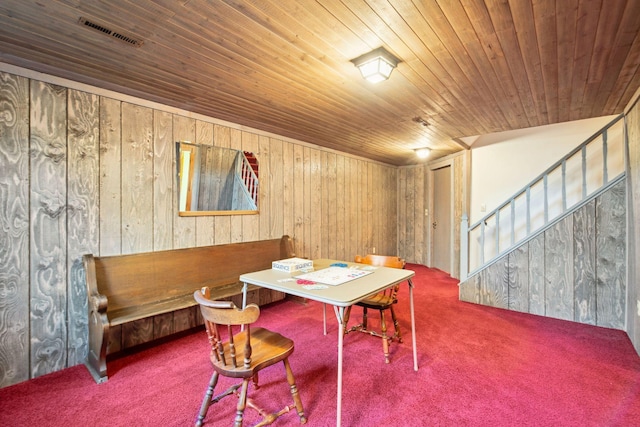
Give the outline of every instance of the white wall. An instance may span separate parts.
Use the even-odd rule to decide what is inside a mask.
[[[616,117],[614,115],[596,118],[491,134],[477,137],[471,146],[471,194],[470,223],[473,223],[508,199],[561,158],[590,137]]]

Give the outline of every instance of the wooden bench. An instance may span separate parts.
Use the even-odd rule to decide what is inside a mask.
[[[194,291],[205,286],[211,288],[212,298],[233,300],[239,306],[242,302],[242,283],[238,281],[241,274],[271,268],[272,261],[294,257],[293,242],[288,235],[278,239],[228,244],[116,256],[96,257],[90,254],[83,256],[87,284],[89,324],[88,353],[85,364],[98,384],[107,380],[107,355],[201,325],[203,321],[193,296]],[[250,286],[246,302],[262,305],[283,299],[285,295],[276,291]]]

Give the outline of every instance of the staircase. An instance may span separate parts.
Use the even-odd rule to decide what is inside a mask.
[[[244,210],[257,210],[258,206],[258,199],[259,195],[258,190],[258,161],[254,154],[250,152],[245,151],[239,154],[236,163],[236,176],[242,184],[243,191],[250,201],[250,206]]]
[[[626,187],[624,161],[625,136],[623,119],[621,115],[552,166],[500,206],[470,226],[464,216],[461,228],[461,270],[460,299],[464,301],[623,330],[625,322]]]
[[[258,177],[258,161],[254,154],[251,152],[244,151],[244,155],[256,178]]]

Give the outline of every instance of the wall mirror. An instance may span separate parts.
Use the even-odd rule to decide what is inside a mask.
[[[177,158],[179,216],[230,215],[258,214],[258,161],[253,153],[226,148],[182,142],[176,142]]]

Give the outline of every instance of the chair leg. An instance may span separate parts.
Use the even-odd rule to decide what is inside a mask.
[[[304,411],[301,399],[298,392],[293,373],[287,358],[283,360],[286,372],[287,380],[289,384],[291,393],[293,398],[297,413],[300,419],[300,424],[305,424],[307,420],[304,414]]]
[[[398,342],[401,343],[403,342],[401,334],[401,331],[399,327],[399,323],[396,316],[393,306],[392,304],[390,307],[393,322],[394,324],[395,336],[397,336]]]
[[[247,398],[248,387],[250,378],[245,378],[243,381],[236,412],[235,422],[234,423],[234,427],[242,427],[243,418],[244,410],[246,406]]]
[[[368,311],[366,307],[363,307],[363,315],[362,330],[366,331],[367,329],[367,325]]]
[[[351,308],[351,306],[349,306],[345,309],[343,323],[344,324],[343,333],[346,334],[349,332],[348,327],[347,327],[350,316]]]
[[[384,310],[380,310],[381,326],[381,333],[382,337],[383,349],[385,359],[385,363],[390,363],[389,358],[389,340],[387,334],[387,330],[385,318],[384,314]]]
[[[214,371],[210,379],[209,385],[202,403],[198,418],[196,422],[196,427],[201,427],[209,407],[211,403],[211,400],[213,395],[213,391],[217,383],[219,373]]]

